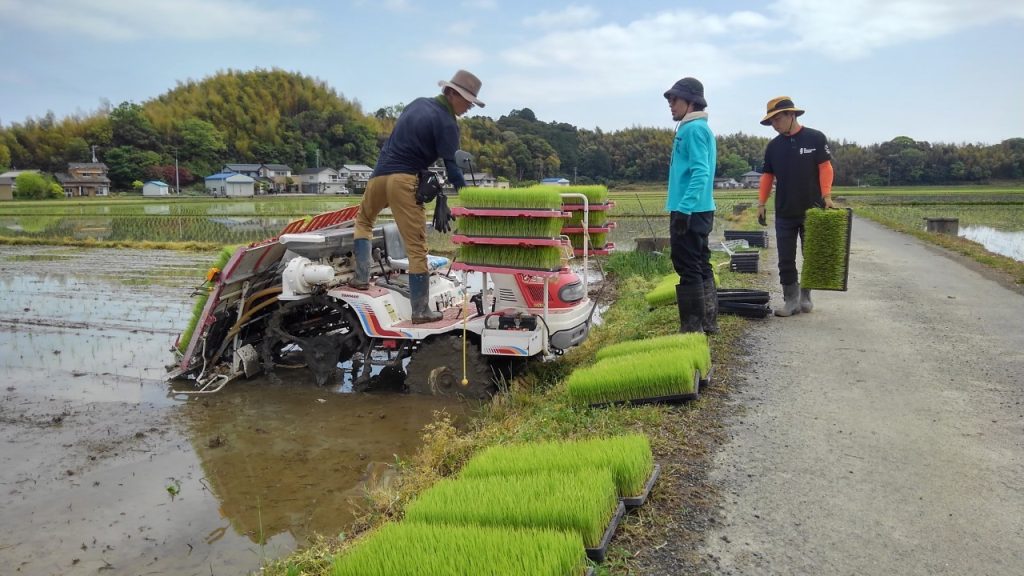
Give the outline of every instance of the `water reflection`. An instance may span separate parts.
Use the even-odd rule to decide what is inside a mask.
[[[985,226],[966,226],[959,229],[959,235],[975,242],[982,244],[988,251],[1008,257],[1024,263],[1024,231],[1008,232]]]
[[[394,473],[396,460],[411,455],[419,445],[422,428],[433,420],[435,411],[446,411],[457,416],[465,410],[449,399],[407,395],[330,394],[316,387],[306,371],[297,371],[281,385],[262,379],[241,382],[213,396],[190,401],[184,413],[190,440],[204,471],[206,484],[220,502],[219,514],[230,523],[234,532],[257,544],[279,534],[287,534],[300,544],[316,533],[331,536],[347,530],[356,516],[367,508],[367,490],[387,485]]]

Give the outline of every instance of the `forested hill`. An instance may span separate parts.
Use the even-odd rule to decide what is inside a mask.
[[[97,158],[108,166],[114,189],[128,189],[135,180],[161,179],[173,182],[175,158],[179,163],[180,184],[186,185],[220,169],[226,163],[277,163],[289,165],[294,172],[317,165],[336,168],[349,163],[375,164],[379,147],[404,106],[400,104],[366,114],[357,103],[344,99],[323,82],[300,74],[278,70],[226,71],[200,81],[187,81],[155,99],[140,103],[125,102],[87,116],[73,116],[58,121],[52,114],[0,128],[0,168],[34,168],[52,173],[66,170],[68,162],[88,162],[94,146]],[[550,176],[574,177],[578,183],[661,182],[666,179],[673,134],[670,129],[637,127],[611,132],[582,129],[566,123],[539,120],[528,107],[497,118],[475,116],[461,120],[462,146],[476,156],[476,169],[517,182],[533,181]],[[866,146],[843,142],[831,142],[837,185],[876,185],[951,184],[1024,179],[1024,138],[1014,138],[993,146],[934,144],[902,136],[888,142]],[[718,136],[718,176],[737,178],[745,172],[758,169],[768,137],[735,134]]]

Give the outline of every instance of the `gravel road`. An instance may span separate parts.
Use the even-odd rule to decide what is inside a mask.
[[[710,478],[722,495],[715,527],[707,532],[703,555],[714,574],[855,575],[1024,575],[1024,295],[945,252],[862,219],[855,220],[849,293],[814,292],[814,313],[756,323],[748,340],[749,368],[739,375],[731,401],[738,404],[726,424],[729,438],[716,455]]]

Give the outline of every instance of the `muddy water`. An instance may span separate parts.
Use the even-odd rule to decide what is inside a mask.
[[[162,376],[172,343],[191,312],[188,289],[214,256],[155,251],[87,250],[48,247],[0,248],[0,506],[0,572],[31,574],[237,574],[257,569],[262,560],[288,553],[314,532],[332,536],[344,532],[365,501],[363,487],[388,481],[396,459],[410,454],[419,443],[419,433],[436,410],[462,411],[432,398],[397,396],[358,396],[315,387],[304,372],[279,373],[276,378],[236,382],[217,395],[183,400],[172,395]]]

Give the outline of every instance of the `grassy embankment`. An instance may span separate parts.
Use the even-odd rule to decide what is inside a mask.
[[[681,406],[618,407],[599,409],[573,407],[564,388],[564,380],[575,368],[593,364],[598,349],[624,340],[675,333],[678,329],[678,312],[674,305],[650,310],[643,296],[672,268],[667,257],[634,253],[618,253],[605,260],[604,269],[612,279],[602,300],[613,304],[602,315],[603,321],[585,343],[554,362],[532,364],[526,374],[514,380],[508,392],[483,405],[468,427],[458,431],[443,414],[426,430],[421,449],[401,465],[400,480],[368,495],[367,511],[343,539],[327,534],[292,556],[269,563],[263,572],[270,575],[329,574],[330,558],[353,541],[353,537],[402,517],[407,504],[419,493],[443,478],[453,476],[471,456],[489,445],[511,442],[581,438],[640,432],[651,438],[656,460],[663,464],[663,478],[650,504],[623,521],[607,561],[599,567],[598,574],[628,574],[634,552],[674,526],[684,511],[698,506],[685,496],[705,454],[708,438],[715,434],[714,414],[728,385],[728,376],[747,320],[726,315],[720,318],[722,332],[710,339],[717,383],[700,400]],[[718,217],[730,219],[729,228],[754,228],[753,210],[733,217],[730,206]],[[720,269],[722,286],[746,287],[759,278],[730,273],[725,266]]]

